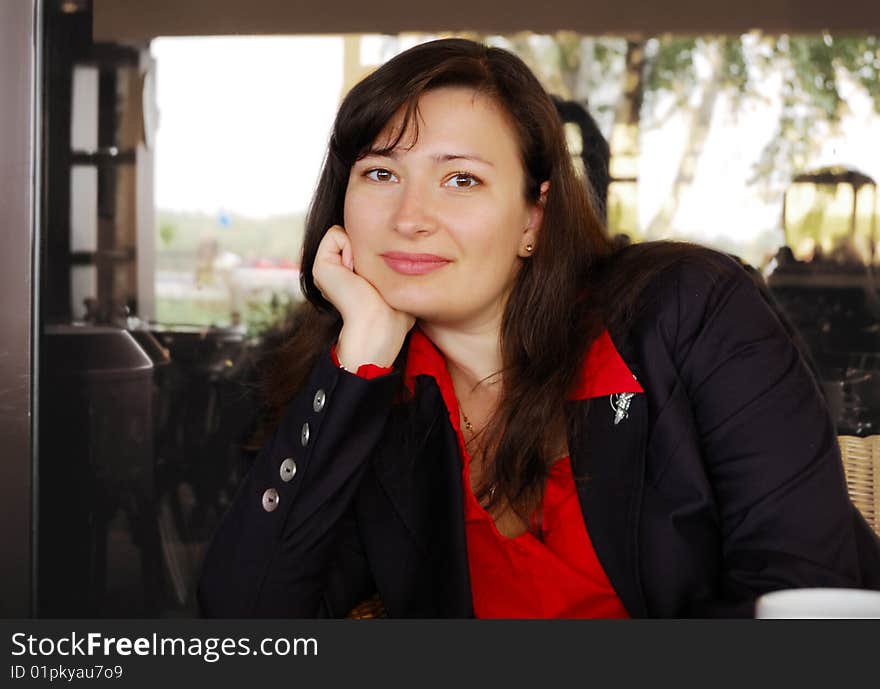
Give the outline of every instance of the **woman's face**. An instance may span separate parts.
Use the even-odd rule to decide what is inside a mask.
[[[426,322],[440,324],[477,325],[498,320],[522,259],[530,255],[525,246],[535,242],[541,219],[541,207],[524,199],[524,174],[516,134],[495,101],[468,88],[442,88],[427,92],[419,101],[419,132],[414,146],[412,131],[406,131],[398,146],[388,156],[370,153],[355,163],[350,172],[344,207],[344,226],[351,240],[356,271],[374,285],[389,305]],[[384,146],[399,129],[402,118],[399,114],[375,141],[376,150]]]

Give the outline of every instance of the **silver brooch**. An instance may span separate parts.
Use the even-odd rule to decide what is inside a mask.
[[[623,392],[610,395],[610,402],[611,406],[614,411],[614,424],[616,425],[628,417],[628,410],[635,393],[629,392]]]

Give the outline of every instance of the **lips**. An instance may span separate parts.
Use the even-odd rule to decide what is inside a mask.
[[[421,275],[429,273],[439,269],[450,263],[448,259],[432,254],[397,252],[387,252],[381,255],[383,259],[390,268],[398,273],[406,275]]]

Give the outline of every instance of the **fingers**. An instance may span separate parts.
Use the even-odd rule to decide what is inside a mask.
[[[354,274],[354,262],[352,242],[342,226],[334,225],[329,228],[320,242],[316,255],[313,270],[313,277],[316,286],[326,300],[335,306],[341,313],[345,312],[347,305],[359,298],[357,294],[360,289],[359,283],[362,279]]]
[[[346,245],[350,243],[346,234],[342,228],[338,226],[333,226],[328,229],[319,245],[316,257],[325,260],[334,258],[341,262],[341,255]]]
[[[330,259],[344,266],[350,271],[355,272],[352,244],[348,235],[342,227],[337,224],[328,229],[319,247],[318,256],[325,260]]]
[[[343,265],[354,273],[354,268],[353,253],[351,244],[346,235],[346,240],[343,245],[341,255]]]
[[[415,316],[397,311],[386,302],[377,288],[365,277],[356,273],[352,241],[344,228],[335,224],[327,230],[319,245],[313,269],[314,283],[325,299],[336,308],[343,320],[344,337],[340,334],[338,357],[346,366],[366,362],[393,362],[399,352],[406,334],[415,324]]]

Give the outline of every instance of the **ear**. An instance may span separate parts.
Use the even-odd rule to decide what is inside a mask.
[[[519,255],[522,257],[527,257],[533,255],[534,249],[537,245],[538,235],[542,226],[544,210],[550,185],[550,181],[543,181],[540,187],[539,198],[535,204],[531,205],[528,211],[528,222],[523,232],[521,240]],[[526,247],[532,247],[531,251]]]

